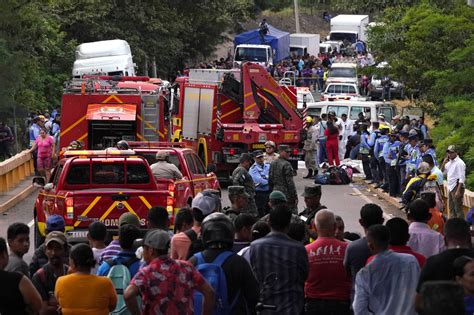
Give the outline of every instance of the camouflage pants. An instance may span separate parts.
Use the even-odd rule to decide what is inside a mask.
[[[253,216],[257,218],[259,217],[259,213],[255,202],[255,198],[254,197],[250,197],[249,200],[247,207],[247,213],[252,215]]]
[[[315,151],[313,150],[309,150],[311,151],[305,151],[304,162],[305,160],[305,167],[309,170],[316,170],[317,168],[317,164],[315,158]]]

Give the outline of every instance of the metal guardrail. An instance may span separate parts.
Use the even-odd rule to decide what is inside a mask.
[[[34,173],[34,165],[31,153],[27,149],[6,160],[0,163],[0,192],[6,192],[12,189],[24,179]]]

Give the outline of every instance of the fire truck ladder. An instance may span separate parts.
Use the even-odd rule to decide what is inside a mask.
[[[159,141],[159,114],[160,116],[159,107],[159,95],[142,95],[141,114],[141,126],[142,134],[146,141]]]

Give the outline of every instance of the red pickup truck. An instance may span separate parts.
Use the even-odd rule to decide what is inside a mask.
[[[98,151],[70,151],[65,153],[64,157],[55,168],[49,182],[45,183],[44,178],[38,177],[33,179],[34,184],[42,187],[35,203],[34,215],[35,223],[35,246],[39,246],[44,238],[47,217],[53,214],[58,214],[64,217],[66,224],[66,234],[71,242],[84,241],[87,233],[87,226],[94,221],[101,221],[112,231],[118,229],[118,220],[121,214],[128,212],[134,213],[139,217],[142,227],[146,229],[146,221],[148,210],[153,206],[160,205],[166,207],[170,216],[171,223],[174,224],[174,215],[181,207],[190,206],[192,199],[197,192],[207,189],[221,189],[214,173],[206,174],[203,164],[192,150],[184,148],[164,147],[153,148],[147,147],[134,150],[125,150],[110,149]],[[184,175],[183,179],[177,180],[154,178],[148,162],[154,163],[155,155],[158,150],[166,150],[170,152],[170,161],[176,165]]]
[[[217,177],[213,171],[212,166],[206,170],[203,162],[194,151],[183,143],[177,142],[129,142],[130,147],[135,151],[137,155],[142,156],[147,159],[150,165],[156,163],[156,155],[158,152],[165,151],[169,153],[169,162],[173,163],[178,168],[182,174],[183,178],[175,181],[171,180],[156,178],[159,187],[164,188],[168,187],[173,188],[174,201],[173,206],[175,211],[182,207],[191,206],[192,199],[197,193],[207,189],[221,190]]]

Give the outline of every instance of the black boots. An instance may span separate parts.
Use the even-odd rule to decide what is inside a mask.
[[[311,169],[308,170],[308,175],[302,178],[308,179],[313,177],[313,170]]]

